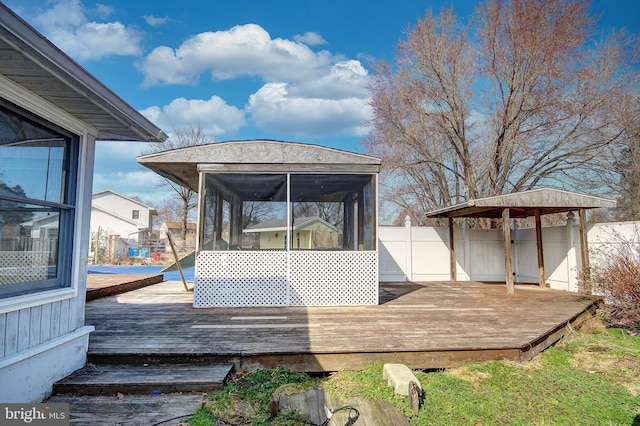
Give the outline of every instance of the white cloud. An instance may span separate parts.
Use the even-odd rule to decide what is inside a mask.
[[[113,9],[103,4],[98,4],[95,9],[87,9],[80,0],[60,0],[54,2],[51,8],[33,18],[33,22],[46,34],[51,41],[72,57],[81,60],[93,60],[112,55],[131,55],[136,56],[142,53],[141,43],[143,38],[143,33],[133,27],[125,25],[119,22],[100,22],[90,21],[88,15],[95,15],[103,19],[107,17],[113,13]]]
[[[145,169],[140,165],[141,170],[125,172],[124,171],[102,172],[95,172],[94,177],[93,193],[105,190],[111,190],[126,196],[131,197],[137,196],[144,201],[156,205],[162,200],[172,195],[172,190],[163,185],[164,181],[161,176],[150,170]]]
[[[256,76],[265,83],[257,93],[249,94],[245,110],[258,129],[266,132],[287,133],[311,137],[334,135],[360,136],[366,133],[365,124],[372,114],[368,104],[369,73],[358,60],[350,60],[326,51],[315,52],[306,45],[325,41],[314,32],[296,36],[296,40],[272,39],[267,31],[255,24],[247,24],[222,31],[201,33],[185,41],[175,50],[166,46],[158,47],[137,64],[145,76],[143,85],[168,84],[197,84],[201,74],[208,72],[215,81],[244,76]],[[166,130],[178,126],[200,124],[214,134],[228,133],[244,125],[244,115],[239,121],[240,111],[234,109],[232,116],[210,111],[221,107],[230,108],[220,100],[213,106],[203,108],[202,103],[212,103],[208,101],[177,99],[165,107],[154,107],[144,111],[147,117]]]
[[[290,85],[289,91],[291,95],[307,97],[319,97],[327,99],[341,99],[355,97],[364,99],[368,97],[367,85],[369,81],[369,74],[359,61],[355,60],[348,60],[338,62],[326,70],[326,73],[316,79],[303,81]]]
[[[301,35],[295,35],[294,38],[295,41],[311,46],[320,45],[324,45],[328,43],[320,34],[313,32],[306,32]]]
[[[228,105],[219,96],[213,96],[207,100],[178,98],[163,107],[153,106],[141,111],[148,119],[161,128],[168,134],[172,133],[174,128],[196,127],[201,126],[204,134],[212,136],[234,134],[243,126],[247,124],[244,112],[235,107]]]
[[[95,8],[95,12],[100,18],[105,19],[109,16],[113,14],[115,12],[112,6],[107,5],[98,3]]]
[[[176,49],[164,46],[158,47],[136,65],[145,75],[143,86],[150,86],[160,84],[195,84],[203,72],[209,71],[213,79],[218,80],[228,79],[243,75],[258,76],[267,81],[299,81],[320,76],[326,68],[342,58],[334,56],[327,51],[315,52],[303,43],[278,38],[272,39],[267,31],[255,24],[249,24],[234,27],[227,31],[207,32],[201,33],[185,41]]]
[[[360,136],[366,134],[367,130],[365,123],[371,116],[371,111],[367,99],[354,97],[339,99],[307,98],[290,96],[287,83],[268,83],[250,97],[249,104],[246,109],[258,128],[266,132],[287,133],[310,137],[339,135]]]
[[[52,3],[52,7],[34,18],[35,23],[45,27],[69,26],[74,27],[80,26],[87,21],[84,10],[84,8],[80,0],[60,0],[57,2]]]
[[[368,72],[357,60],[340,61],[327,69],[325,74],[316,79],[294,83],[268,83],[250,97],[246,110],[259,129],[270,132],[289,133],[308,137],[333,136],[338,135],[361,136],[367,133],[366,123],[373,115],[368,103],[369,97],[366,86],[369,80]]]
[[[144,15],[143,18],[147,24],[153,27],[157,27],[163,25],[169,21],[169,17],[158,17],[151,15]]]

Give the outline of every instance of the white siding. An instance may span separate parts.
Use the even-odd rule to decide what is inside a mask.
[[[138,240],[138,232],[145,230],[151,230],[151,208],[134,200],[111,191],[104,191],[93,195],[91,217],[91,233],[96,233],[99,229],[103,231],[107,230],[108,234],[113,235],[119,235],[121,238],[128,239]],[[133,211],[138,211],[139,215],[137,219],[133,218]]]
[[[105,233],[108,235],[117,235],[121,238],[126,239],[133,239],[137,240],[138,234],[140,228],[136,225],[122,219],[93,208],[92,207],[91,222],[91,232],[97,232],[99,228],[101,233]]]

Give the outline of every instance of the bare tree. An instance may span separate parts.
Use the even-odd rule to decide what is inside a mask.
[[[161,226],[161,223],[167,221],[180,222],[182,218],[183,214],[184,207],[183,200],[176,196],[168,198],[166,198],[160,201],[160,203],[154,206],[158,212],[157,219],[160,223],[157,224]]]
[[[619,101],[611,110],[612,115],[617,121],[617,126],[613,129],[620,132],[620,136],[612,147],[604,153],[600,160],[604,163],[599,167],[601,179],[613,193],[618,195],[618,207],[615,212],[614,219],[621,220],[640,220],[640,91],[635,90],[624,94]]]
[[[370,87],[373,113],[372,131],[364,141],[369,153],[383,157],[383,168],[390,172],[385,184],[394,201],[404,212],[421,211],[474,198],[530,189],[542,185],[576,189],[585,176],[596,177],[595,161],[606,149],[620,155],[613,147],[620,137],[619,124],[610,112],[623,93],[637,89],[631,83],[637,73],[638,45],[637,40],[618,33],[603,39],[594,37],[596,20],[589,12],[589,2],[563,0],[513,1],[488,0],[478,5],[475,13],[466,24],[460,23],[451,9],[443,9],[437,17],[429,13],[409,30],[406,39],[400,42],[394,64],[380,62]]]
[[[298,217],[318,217],[325,221],[334,225],[342,224],[342,204],[337,202],[329,202],[317,201],[315,202],[301,202],[295,203],[294,210],[294,215]]]
[[[243,204],[243,225],[246,226],[254,225],[262,221],[267,220],[273,215],[273,206],[271,203],[262,201],[245,201]]]
[[[165,202],[163,206],[167,208],[164,211],[172,216],[166,220],[177,218],[181,225],[181,236],[183,243],[187,238],[187,230],[190,214],[197,206],[197,193],[191,189],[180,185],[164,177],[164,184],[172,189],[176,198],[180,203],[180,207],[176,212],[175,204],[170,202]],[[153,153],[207,144],[214,142],[213,138],[203,133],[201,125],[197,127],[179,128],[174,129],[174,135],[165,141],[151,144],[150,149],[145,154]]]

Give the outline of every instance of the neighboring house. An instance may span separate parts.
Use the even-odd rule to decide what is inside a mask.
[[[0,3],[0,148],[0,296],[0,384],[0,401],[4,403],[21,403],[40,402],[51,390],[52,384],[85,364],[89,335],[93,328],[85,325],[85,302],[92,180],[96,140],[113,141],[163,141],[166,135],[4,5]]]
[[[336,249],[342,246],[340,230],[333,225],[318,217],[297,217],[292,228],[291,237],[292,241],[291,248],[296,249]],[[265,221],[248,227],[242,231],[246,234],[257,233],[259,236],[259,247],[254,247],[243,245],[243,248],[272,249],[283,249],[286,247],[287,223],[286,219],[282,220]]]
[[[57,240],[59,231],[59,213],[51,213],[49,214],[21,224],[24,230],[30,230],[31,238],[48,238]]]
[[[168,236],[170,235],[176,249],[181,253],[195,251],[196,235],[197,227],[196,223],[190,222],[187,223],[187,228],[185,237],[183,241],[182,222],[176,221],[166,221],[161,224],[159,235],[159,241],[160,247],[156,250],[161,251],[163,246],[166,252],[170,246]]]
[[[182,241],[182,222],[174,221],[166,221],[161,224],[160,231],[159,235],[160,239],[167,239],[169,234],[174,240],[178,237]],[[186,236],[185,241],[195,243],[196,230],[197,228],[196,223],[188,222],[187,225]]]
[[[110,236],[116,236],[130,243],[136,244],[150,238],[151,234],[153,216],[157,215],[157,211],[153,208],[141,202],[109,190],[94,193],[92,197],[91,214],[91,222],[90,231],[92,235],[100,232],[105,233]]]

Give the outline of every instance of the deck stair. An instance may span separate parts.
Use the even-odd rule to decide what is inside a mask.
[[[96,395],[139,394],[151,394],[207,392],[221,388],[229,377],[234,364],[198,365],[177,364],[141,365],[99,365],[87,364],[86,366],[67,377],[53,384],[53,394]]]

